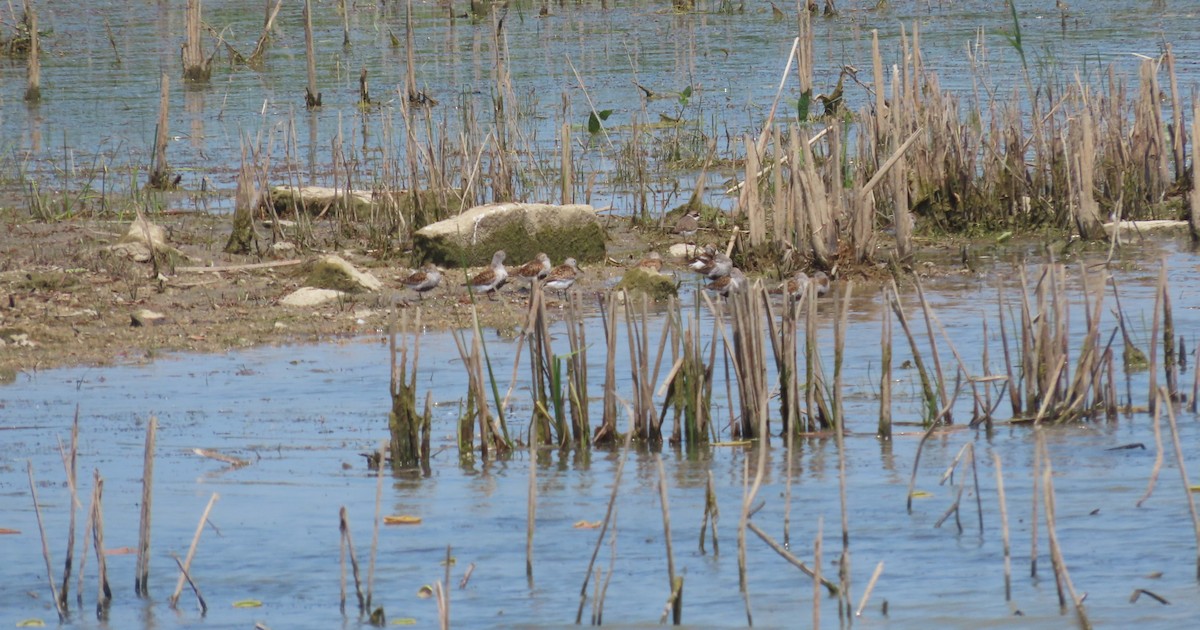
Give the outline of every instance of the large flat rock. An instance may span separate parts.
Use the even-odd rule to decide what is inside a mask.
[[[588,205],[561,205],[508,202],[474,207],[453,218],[428,225],[414,233],[414,257],[418,264],[430,261],[445,267],[489,265],[494,251],[505,249],[509,263],[517,264],[533,258],[538,252],[545,252],[556,265],[570,256],[583,263],[603,260],[606,254],[604,229],[594,209]]]

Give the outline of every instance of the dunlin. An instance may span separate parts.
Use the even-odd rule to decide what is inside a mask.
[[[508,272],[503,264],[506,254],[503,250],[498,250],[494,255],[490,267],[473,277],[467,284],[474,292],[486,292],[494,300],[494,293],[507,282]]]
[[[572,286],[576,280],[578,275],[582,274],[574,258],[567,258],[563,264],[553,268],[546,277],[545,283],[545,287],[553,290],[564,291]]]
[[[727,274],[717,277],[711,282],[704,287],[708,290],[717,293],[723,297],[727,297],[732,293],[737,293],[743,291],[747,285],[747,281],[740,269],[733,266]]]
[[[817,271],[813,276],[811,280],[816,288],[816,296],[823,296],[827,294],[830,288],[830,280],[827,274],[823,271]]]
[[[732,260],[721,251],[711,250],[700,255],[689,264],[690,268],[699,273],[712,280],[729,275],[733,267]]]
[[[678,219],[673,230],[674,234],[687,238],[695,235],[699,228],[699,224],[700,214],[698,210],[692,210]]]
[[[648,272],[658,273],[662,270],[663,263],[661,255],[652,251],[647,254],[644,258],[637,263],[636,267]]]
[[[550,259],[545,253],[538,253],[534,259],[515,269],[512,273],[514,277],[532,282],[534,279],[543,279],[550,273],[552,266]]]
[[[796,300],[800,299],[806,292],[810,282],[810,279],[806,273],[802,271],[798,271],[789,278],[782,284],[781,288],[784,295],[791,299]]]
[[[440,269],[432,263],[427,263],[420,269],[415,271],[403,280],[403,284],[408,288],[416,292],[422,300],[425,293],[434,289],[440,284],[442,277],[442,273]]]

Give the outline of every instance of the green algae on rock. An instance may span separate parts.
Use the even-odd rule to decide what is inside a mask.
[[[496,250],[507,251],[509,260],[527,260],[544,251],[554,262],[572,257],[581,263],[601,261],[606,256],[605,231],[594,209],[588,205],[557,205],[508,202],[474,207],[456,217],[425,226],[414,234],[413,249],[413,264],[431,262],[443,266],[480,266],[488,263]]]

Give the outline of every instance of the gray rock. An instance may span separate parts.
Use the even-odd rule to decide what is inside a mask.
[[[310,307],[341,298],[345,295],[343,292],[335,290],[310,287],[302,287],[280,300],[281,304],[286,306],[303,307]]]
[[[381,281],[370,273],[361,272],[348,262],[337,255],[329,255],[318,260],[309,276],[306,284],[316,287],[354,293],[363,291],[378,292],[382,287]]]
[[[131,314],[131,326],[135,327],[152,326],[164,323],[168,320],[165,315],[148,309],[140,309]]]
[[[413,256],[418,262],[433,262],[443,267],[486,266],[498,249],[506,251],[510,260],[531,260],[538,252],[545,252],[555,262],[571,257],[582,263],[601,261],[606,257],[605,231],[594,209],[588,205],[558,205],[509,202],[474,207],[453,218],[428,225],[414,233]]]

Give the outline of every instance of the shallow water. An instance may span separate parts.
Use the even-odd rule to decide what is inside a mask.
[[[172,555],[183,556],[211,494],[219,494],[191,571],[210,607],[203,624],[284,627],[358,626],[352,600],[346,618],[338,610],[338,508],[346,506],[365,580],[377,481],[361,457],[386,437],[388,350],[381,336],[369,334],[333,344],[261,348],[223,355],[171,355],[142,366],[64,369],[27,374],[0,391],[4,450],[0,458],[0,525],[22,533],[0,537],[0,626],[33,617],[53,620],[25,468],[32,463],[56,574],[62,574],[69,499],[57,445],[68,440],[74,409],[80,407],[80,475],[85,509],[94,468],[104,476],[105,547],[136,546],[142,441],[148,416],[160,419],[154,490],[151,599],[143,603],[132,596],[133,555],[108,557],[114,597],[107,627],[186,627],[199,623],[195,599],[185,591],[177,613],[165,605],[177,575]],[[879,312],[873,296],[863,294],[852,306],[846,376],[846,475],[852,597],[856,606],[877,563],[885,568],[857,625],[864,627],[1064,627],[1073,617],[1059,611],[1043,522],[1038,525],[1038,578],[1029,578],[1034,430],[1003,425],[991,433],[962,426],[971,412],[965,396],[956,407],[958,429],[941,432],[925,445],[915,485],[925,496],[906,514],[905,498],[921,429],[901,425],[892,444],[875,439]],[[453,433],[466,383],[452,342],[447,334],[424,335],[417,396],[431,390],[436,401],[431,477],[386,476],[381,513],[420,516],[422,525],[380,529],[373,599],[392,618],[436,625],[436,604],[416,596],[419,588],[443,577],[446,547],[451,546],[451,615],[454,626],[559,626],[572,622],[597,532],[573,524],[603,519],[620,453],[538,453],[534,583],[526,582],[524,567],[529,454],[522,451],[503,461],[459,463]],[[1194,536],[1165,421],[1166,462],[1153,497],[1138,509],[1156,455],[1151,418],[1142,412],[1111,422],[1076,423],[1043,429],[1054,472],[1059,537],[1072,579],[1096,624],[1174,626],[1200,616]],[[736,533],[745,465],[768,459],[755,523],[782,540],[789,455],[777,438],[770,448],[714,447],[697,453],[664,449],[676,572],[685,576],[684,621],[695,626],[741,626],[747,622],[738,586]],[[613,571],[603,621],[619,625],[655,624],[669,593],[655,453],[630,452],[616,503],[615,558],[606,541],[596,567]],[[823,574],[836,580],[841,545],[837,447],[830,438],[798,441],[791,456],[790,544],[794,553],[811,563],[818,525],[823,521]],[[1167,257],[1177,327],[1194,349],[1200,269],[1180,241],[1128,249],[1117,276],[1136,340],[1144,344],[1157,266],[1132,262]],[[990,273],[927,282],[936,314],[971,371],[980,370],[982,318],[992,319],[997,285],[1015,299],[1013,269],[999,263]],[[812,583],[749,533],[748,580],[755,625],[770,627],[806,626],[812,617]],[[980,533],[973,482],[960,471],[953,483],[966,483],[959,534],[954,519],[934,527],[959,490],[938,478],[966,443],[977,452],[983,529]],[[993,452],[1003,461],[1013,559],[1013,603],[1006,603]],[[721,513],[718,555],[697,550],[706,475],[712,471]],[[896,370],[896,421],[918,420],[915,373]],[[1198,417],[1181,410],[1178,426],[1191,480],[1197,482]],[[94,620],[95,558],[88,560],[82,612],[74,609],[72,627],[99,627]],[[499,373],[508,375],[516,342],[489,334],[487,342]],[[513,433],[525,431],[530,405],[519,381],[509,414]],[[203,447],[252,461],[238,470],[191,453]],[[820,615],[826,628],[838,623],[836,601],[822,595]],[[1136,588],[1148,589],[1172,604],[1128,600]],[[1146,392],[1145,373],[1133,376],[1134,404]],[[719,375],[714,416],[728,417]],[[591,374],[602,375],[603,352],[590,354]],[[999,371],[998,341],[992,332],[992,368]],[[823,321],[822,348],[829,351],[832,335]],[[475,568],[465,589],[456,585],[471,564]],[[241,600],[261,600],[261,608],[235,608]],[[1147,448],[1108,450],[1137,442]],[[896,365],[909,355],[898,347]]]
[[[207,85],[182,86],[179,51],[183,29],[183,4],[104,1],[42,8],[42,103],[26,106],[24,61],[0,61],[0,127],[8,179],[19,181],[36,174],[43,192],[89,189],[86,200],[126,193],[145,183],[158,113],[160,73],[171,77],[169,161],[187,191],[223,191],[217,196],[182,196],[169,204],[213,210],[229,207],[244,138],[272,156],[272,184],[287,180],[334,185],[335,148],[352,161],[358,187],[394,182],[387,163],[403,159],[406,142],[395,95],[405,73],[405,49],[392,45],[391,35],[404,39],[404,3],[349,3],[350,47],[344,48],[339,3],[314,3],[318,82],[325,106],[311,114],[304,109],[305,62],[300,3],[284,3],[261,71],[229,64],[222,52]],[[686,149],[694,131],[718,140],[720,155],[737,154],[742,132],[757,132],[773,100],[795,33],[794,19],[774,20],[769,4],[747,3],[743,12],[721,13],[718,1],[700,2],[698,11],[681,16],[666,4],[635,1],[552,4],[550,17],[537,17],[540,4],[513,1],[503,19],[516,108],[522,113],[520,147],[531,149],[524,166],[528,198],[552,197],[558,180],[539,171],[538,164],[555,164],[558,130],[563,121],[575,125],[579,174],[598,173],[594,202],[627,213],[637,205],[613,168],[616,151],[634,120],[656,124],[660,114],[693,122],[675,130]],[[829,93],[843,65],[854,65],[869,84],[872,29],[878,29],[885,69],[900,62],[900,28],[920,27],[924,64],[939,74],[942,88],[967,97],[1024,93],[1019,56],[1007,38],[1014,25],[1003,3],[973,0],[953,2],[891,2],[886,10],[874,10],[875,2],[839,2],[839,17],[815,19],[815,93]],[[1200,41],[1190,35],[1198,9],[1185,3],[1153,3],[1107,0],[1073,8],[1065,23],[1051,6],[1023,9],[1019,15],[1025,57],[1037,83],[1053,86],[1102,76],[1111,62],[1118,74],[1136,82],[1138,55],[1158,56],[1166,43],[1175,47],[1180,86],[1192,85],[1200,76]],[[493,17],[448,19],[448,4],[414,4],[415,77],[421,89],[441,102],[431,115],[454,138],[466,117],[478,118],[481,137],[493,125]],[[252,49],[264,19],[262,3],[208,1],[203,18],[243,55]],[[615,112],[607,123],[615,146],[586,137],[585,125],[592,107]],[[356,105],[360,69],[367,69],[373,98],[384,106],[363,113]],[[778,119],[793,119],[798,96],[793,78],[784,94]],[[682,202],[669,182],[651,192],[657,208]],[[866,89],[847,81],[846,103],[855,110],[870,98]],[[634,81],[666,97],[644,102]],[[690,85],[694,90],[686,105],[676,95]],[[979,73],[973,73],[968,50],[979,60]],[[792,16],[794,3],[775,3]],[[453,13],[465,14],[465,3],[458,2]],[[704,152],[702,140],[690,150]]]
[[[338,508],[347,507],[360,560],[369,557],[377,480],[360,457],[386,437],[387,347],[378,333],[328,345],[263,348],[216,356],[169,355],[144,366],[66,369],[24,374],[0,392],[0,526],[22,532],[0,538],[0,625],[53,617],[25,469],[32,462],[56,574],[64,559],[69,500],[58,452],[80,407],[80,489],[90,491],[92,469],[105,476],[105,546],[135,546],[145,420],[159,417],[150,601],[132,597],[133,555],[108,558],[115,598],[106,627],[269,626],[273,628],[359,626],[357,615],[338,612]],[[303,179],[328,184],[337,133],[362,154],[358,175],[366,183],[379,176],[381,156],[403,153],[398,113],[391,105],[364,115],[355,106],[358,68],[368,67],[375,98],[387,101],[403,74],[403,50],[390,47],[388,31],[402,35],[403,11],[396,3],[352,7],[352,48],[342,50],[340,17],[329,2],[315,10],[325,107],[311,115],[303,111],[304,57],[298,3],[286,3],[263,72],[218,66],[208,87],[181,90],[177,67],[182,5],[97,2],[44,8],[43,104],[25,107],[23,65],[5,62],[0,83],[0,124],[10,177],[31,172],[73,190],[129,191],[128,167],[143,180],[157,114],[159,69],[173,76],[170,159],[189,189],[231,189],[242,136],[269,130],[296,143],[275,156]],[[930,495],[903,509],[920,428],[906,424],[891,444],[876,441],[880,299],[859,288],[852,303],[846,365],[846,469],[853,597],[856,605],[877,562],[885,562],[882,575],[858,624],[865,627],[1063,627],[1043,527],[1039,526],[1039,578],[1029,579],[1033,431],[1023,427],[948,431],[925,445],[916,486]],[[447,544],[455,555],[452,584],[474,563],[471,582],[449,594],[455,626],[570,624],[597,533],[573,524],[603,519],[620,454],[598,450],[589,458],[542,450],[537,467],[538,509],[533,585],[523,572],[529,454],[489,463],[459,464],[453,432],[465,387],[454,343],[446,334],[424,336],[418,388],[436,399],[433,476],[385,478],[381,512],[421,516],[419,527],[382,527],[374,579],[376,604],[425,628],[437,624],[436,606],[416,593],[442,576]],[[555,6],[552,18],[536,18],[537,8],[514,2],[506,19],[511,70],[534,146],[553,147],[561,94],[570,95],[568,122],[586,122],[587,100],[570,66],[574,65],[598,108],[614,108],[614,130],[638,116],[679,115],[678,98],[642,103],[630,78],[662,92],[697,89],[686,113],[730,139],[761,124],[790,47],[793,25],[772,20],[769,5],[748,4],[745,14],[671,14],[664,3]],[[1153,498],[1136,509],[1155,456],[1150,418],[1138,413],[1113,423],[1076,424],[1044,430],[1055,473],[1059,535],[1069,570],[1093,620],[1111,626],[1177,626],[1199,617],[1193,534],[1177,470],[1169,453]],[[769,457],[756,523],[781,540],[789,454],[777,441],[767,450],[720,446],[695,454],[665,450],[676,570],[685,577],[684,621],[699,626],[741,626],[747,622],[738,587],[736,533],[745,464]],[[1019,88],[1018,60],[1002,34],[1012,21],[994,2],[894,2],[887,11],[867,10],[873,3],[841,3],[842,17],[816,21],[818,91],[829,89],[844,62],[869,69],[870,29],[879,28],[886,64],[897,62],[898,24],[920,23],[925,65],[939,70],[943,87],[966,94],[972,89],[965,49],[983,27],[994,88],[1002,95]],[[1196,11],[1179,3],[1153,4],[1113,1],[1081,6],[1064,33],[1055,12],[1021,14],[1022,33],[1034,68],[1064,80],[1079,66],[1086,77],[1111,60],[1127,76],[1137,69],[1132,53],[1156,55],[1165,41],[1174,44],[1183,87],[1200,77],[1200,41],[1190,35]],[[603,548],[596,566],[613,570],[604,622],[626,625],[655,624],[669,592],[654,454],[631,452],[617,502],[615,559]],[[443,103],[433,111],[454,130],[464,109],[490,112],[491,21],[445,20],[443,7],[417,4],[418,83]],[[979,370],[987,318],[992,370],[999,372],[996,289],[1015,300],[1022,249],[1002,246],[983,253],[984,273],[928,281],[928,298],[970,370]],[[812,438],[793,448],[792,551],[810,561],[819,519],[823,519],[824,574],[835,578],[841,546],[837,448],[829,439]],[[1194,349],[1200,269],[1180,243],[1156,235],[1148,247],[1128,250],[1119,283],[1136,342],[1146,345],[1158,257],[1168,258],[1177,329]],[[755,625],[794,627],[812,619],[812,583],[750,535],[749,588]],[[978,453],[984,532],[979,533],[972,485],[965,493],[961,535],[951,523],[933,527],[958,490],[936,484],[940,475],[967,442]],[[177,613],[165,605],[177,574],[172,554],[183,556],[211,494],[220,494],[191,570],[211,608],[202,623],[187,591]],[[261,5],[209,1],[205,18],[243,52],[251,48],[262,18]],[[1002,458],[1013,537],[1013,604],[1003,601],[1003,562],[992,453]],[[721,506],[720,555],[696,547],[708,471],[712,472]],[[898,421],[919,419],[916,374],[896,370],[894,413]],[[90,558],[82,612],[73,608],[72,627],[95,627],[95,558]],[[1182,412],[1179,427],[1192,482],[1196,484],[1197,417]],[[515,341],[488,333],[489,350],[499,366],[511,366]],[[207,447],[253,462],[237,471],[191,452]],[[512,432],[523,431],[529,414],[528,395],[516,384]],[[822,350],[831,357],[831,300],[822,304]],[[714,416],[728,418],[733,392],[719,386]],[[825,627],[837,624],[837,603],[823,596],[819,610]],[[1128,600],[1136,587],[1164,596],[1172,605]],[[1145,405],[1146,377],[1140,373],[1130,385],[1134,404]],[[219,210],[226,196],[172,201]],[[618,186],[600,186],[619,210],[630,208]],[[960,427],[971,415],[965,395],[954,410]],[[591,374],[600,378],[604,353],[593,349]],[[601,168],[611,156],[594,148],[585,156]],[[261,600],[262,608],[234,608],[234,601]],[[852,105],[865,97],[862,89],[846,89]],[[105,165],[113,168],[102,182],[90,178]],[[1134,442],[1148,448],[1107,451]],[[105,18],[118,44],[109,47]],[[898,344],[895,365],[909,356]],[[904,296],[912,318],[916,297]]]

